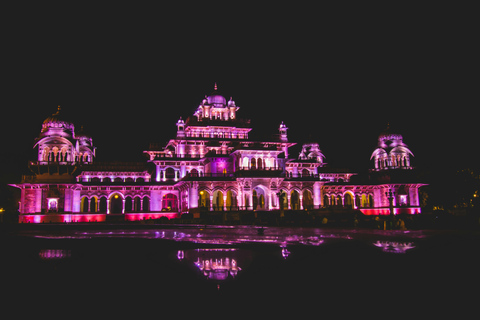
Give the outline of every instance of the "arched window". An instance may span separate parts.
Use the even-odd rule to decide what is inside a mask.
[[[328,195],[324,195],[323,203],[324,207],[326,207],[330,205],[329,201],[329,197]]]
[[[125,199],[125,212],[132,212],[133,210],[133,200],[131,196],[127,196]]]
[[[143,199],[143,211],[146,212],[150,211],[150,201],[149,197],[145,196]]]
[[[263,160],[262,158],[258,158],[257,161],[257,168],[258,170],[262,170],[264,166],[263,164]]]
[[[244,156],[243,161],[242,167],[246,169],[248,169],[249,165],[249,160],[246,156],[245,158]]]
[[[361,198],[361,206],[364,207],[369,207],[368,200],[367,196],[364,193]]]
[[[103,213],[107,212],[107,198],[105,197],[101,197],[100,200],[99,208],[99,212]]]
[[[140,196],[139,198],[138,196],[134,198],[134,212],[140,212],[141,210],[141,201]]]
[[[55,147],[52,148],[52,149],[54,156],[53,160],[54,162],[58,161],[57,155],[58,155],[59,148],[55,146]]]
[[[81,204],[80,211],[83,212],[88,212],[89,210],[89,201],[87,197],[85,196],[81,198]]]
[[[251,158],[250,166],[252,170],[255,170],[256,168],[256,160],[255,158]]]
[[[374,207],[374,202],[372,193],[371,195],[370,193],[368,198],[369,200],[369,205],[371,208]]]
[[[175,171],[174,169],[170,167],[165,170],[165,175],[166,179],[174,179],[175,177]]]
[[[97,212],[97,208],[98,202],[97,204],[97,199],[96,197],[92,197],[90,200],[90,211],[88,212]]]
[[[178,209],[178,201],[177,196],[171,193],[164,195],[162,201],[162,211],[177,211]]]
[[[50,153],[50,149],[49,147],[45,147],[43,151],[43,153],[42,157],[43,161],[49,161]]]

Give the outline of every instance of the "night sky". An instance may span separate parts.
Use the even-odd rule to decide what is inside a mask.
[[[78,132],[81,125],[92,135],[99,161],[143,161],[143,153],[149,142],[166,142],[176,135],[176,120],[192,115],[205,95],[211,94],[215,81],[221,93],[228,99],[231,95],[239,107],[238,118],[252,118],[252,138],[277,134],[281,120],[289,127],[289,139],[300,144],[290,153],[296,157],[303,141],[318,141],[329,165],[364,171],[373,165],[369,160],[380,132],[389,124],[401,134],[415,156],[411,163],[419,168],[479,166],[477,122],[478,90],[478,22],[471,17],[472,8],[448,7],[351,7],[344,3],[335,8],[312,6],[292,6],[291,2],[272,6],[253,4],[247,5],[209,6],[183,2],[176,5],[147,7],[110,6],[32,7],[4,8],[5,17],[2,29],[2,93],[0,97],[2,108],[2,147],[0,151],[2,183],[18,181],[29,160],[34,160],[33,144],[40,131],[42,122],[61,105],[63,114],[73,121]]]

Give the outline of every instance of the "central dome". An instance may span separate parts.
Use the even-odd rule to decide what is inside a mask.
[[[217,86],[217,85],[215,82],[214,91],[208,96],[207,97],[207,102],[208,104],[212,104],[216,106],[222,105],[225,106],[227,102],[226,101],[225,97],[219,94]]]
[[[226,100],[223,96],[216,94],[214,94],[207,97],[207,103],[209,104],[220,105],[218,104],[225,105],[226,105]]]

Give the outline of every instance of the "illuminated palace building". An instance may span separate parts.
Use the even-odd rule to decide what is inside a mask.
[[[195,218],[202,212],[214,211],[273,210],[313,210],[328,207],[358,209],[367,215],[377,214],[382,215],[389,214],[391,205],[395,214],[406,212],[412,214],[420,213],[418,190],[421,185],[402,178],[395,180],[397,173],[411,171],[411,152],[403,142],[401,135],[392,133],[388,130],[379,136],[377,149],[373,151],[369,179],[360,181],[355,173],[326,166],[325,159],[317,143],[304,144],[298,156],[292,158],[288,149],[296,144],[288,140],[287,127],[282,121],[278,128],[278,133],[266,141],[249,140],[250,121],[237,118],[238,107],[232,97],[227,101],[218,91],[215,84],[215,91],[203,99],[193,115],[184,120],[178,119],[176,136],[165,145],[150,144],[149,150],[143,151],[149,159],[142,163],[95,163],[96,150],[91,137],[81,132],[76,132],[73,124],[63,118],[60,109],[44,121],[39,137],[35,141],[38,159],[28,165],[33,175],[23,176],[21,183],[13,185],[21,189],[20,222],[95,222],[108,220],[110,216],[130,221],[137,220],[178,217],[184,213],[192,213]]]

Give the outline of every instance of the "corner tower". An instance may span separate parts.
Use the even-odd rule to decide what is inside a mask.
[[[377,149],[374,150],[371,156],[370,160],[374,159],[374,170],[377,171],[391,169],[413,169],[410,164],[410,156],[414,155],[409,149],[407,145],[403,142],[403,138],[401,134],[395,133],[390,129],[389,123],[386,130],[379,135]]]
[[[56,112],[44,120],[41,132],[35,143],[34,147],[38,147],[38,155],[37,159],[39,165],[47,165],[51,163],[63,164],[92,163],[95,155],[95,148],[92,142],[92,138],[81,131],[77,138],[75,135],[75,129],[73,123],[65,119],[61,113],[61,108],[59,105]]]

